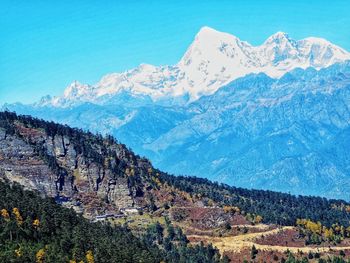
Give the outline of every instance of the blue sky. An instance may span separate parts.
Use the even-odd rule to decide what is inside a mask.
[[[350,0],[268,1],[236,1],[232,0],[228,1],[180,1],[91,1],[87,0],[73,1],[2,0],[0,4],[0,103],[21,101],[25,103],[34,102],[45,94],[60,95],[67,85],[74,80],[92,84],[96,82],[106,73],[123,71],[134,67],[141,63],[158,64],[175,64],[181,57],[200,28],[206,25],[221,31],[229,32],[255,45],[261,44],[267,37],[278,31],[287,32],[292,38],[299,39],[310,36],[322,37],[350,51]]]

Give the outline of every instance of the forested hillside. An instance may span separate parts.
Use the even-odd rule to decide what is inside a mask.
[[[9,262],[95,262],[204,262],[241,262],[249,256],[253,261],[269,258],[279,262],[297,262],[306,259],[303,251],[307,251],[321,260],[331,256],[349,257],[350,253],[350,205],[347,201],[305,196],[297,196],[272,191],[250,190],[213,182],[203,178],[170,175],[155,168],[146,158],[138,156],[111,136],[96,135],[89,132],[6,111],[0,113],[0,207],[1,211],[0,224],[0,262]]]
[[[319,221],[328,226],[334,223],[339,223],[345,226],[350,226],[350,204],[342,200],[329,200],[325,198],[309,196],[296,196],[288,194],[271,191],[245,189],[218,183],[206,179],[194,177],[175,176],[163,174],[162,180],[186,192],[208,197],[221,204],[238,206],[242,210],[249,213],[255,213],[261,215],[265,223],[272,223],[282,225],[294,225],[298,218],[308,218],[315,221]]]
[[[165,184],[187,193],[193,198],[198,197],[210,199],[219,206],[230,205],[239,207],[242,212],[262,215],[264,223],[274,223],[282,225],[293,225],[298,218],[308,218],[315,221],[319,221],[325,225],[336,223],[348,226],[350,218],[350,204],[342,200],[329,200],[325,198],[301,196],[296,196],[288,194],[270,191],[244,189],[217,183],[201,178],[169,175],[152,167],[148,160],[136,155],[124,145],[119,143],[111,136],[105,137],[51,122],[47,122],[42,120],[9,112],[0,112],[0,130],[4,131],[2,140],[10,141],[10,135],[20,139],[31,146],[36,155],[48,165],[56,179],[51,182],[55,184],[54,189],[50,188],[50,192],[45,188],[44,190],[53,196],[60,195],[73,197],[78,195],[81,201],[84,201],[82,196],[88,193],[101,193],[94,197],[99,199],[102,206],[108,207],[118,196],[110,196],[111,186],[116,181],[125,178],[132,198],[131,204],[150,207],[155,202],[159,201],[156,197],[147,196],[151,189],[159,189]],[[3,170],[10,169],[8,164],[3,156],[0,166]],[[57,147],[52,149],[51,141],[56,144],[66,140],[70,143],[64,142],[62,148]],[[83,172],[88,169],[87,182],[82,182]],[[40,175],[46,184],[50,183],[45,176]],[[82,169],[78,166],[83,162]],[[110,187],[104,191],[103,187]],[[41,188],[40,181],[37,187]]]
[[[172,236],[163,237],[163,229],[156,231],[152,227],[142,236],[137,238],[125,227],[113,227],[109,225],[98,223],[92,223],[80,216],[73,211],[56,204],[54,199],[40,197],[36,192],[26,191],[18,184],[11,185],[7,182],[0,181],[0,206],[1,210],[0,221],[0,262],[71,262],[85,262],[89,263],[96,262],[159,262],[163,261],[170,262],[220,262],[220,257],[217,251],[211,247],[197,246],[189,246],[187,238],[177,232]]]

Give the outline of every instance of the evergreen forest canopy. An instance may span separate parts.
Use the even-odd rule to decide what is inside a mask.
[[[98,262],[162,262],[201,262],[205,263],[216,262],[227,262],[227,258],[220,259],[218,251],[210,246],[199,245],[193,246],[189,245],[186,237],[177,228],[173,229],[170,223],[167,223],[167,227],[174,230],[172,235],[164,236],[164,229],[159,225],[150,226],[144,235],[137,237],[132,234],[127,227],[113,227],[107,224],[93,223],[78,215],[72,210],[63,207],[55,203],[53,198],[41,198],[38,193],[24,190],[19,184],[0,181],[0,262],[51,262],[55,263],[64,262],[85,262],[89,263]]]

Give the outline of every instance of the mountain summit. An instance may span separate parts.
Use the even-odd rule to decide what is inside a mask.
[[[81,84],[75,81],[66,88],[63,96],[51,99],[51,105],[58,107],[65,107],[75,105],[84,102],[90,102],[99,103],[124,91],[134,95],[148,96],[154,101],[162,100],[177,97],[187,98],[179,101],[195,101],[203,95],[212,94],[221,87],[236,79],[251,73],[264,73],[273,78],[277,78],[296,68],[304,68],[312,67],[318,70],[338,62],[342,62],[350,59],[350,53],[324,39],[312,37],[296,41],[290,38],[287,33],[279,32],[269,37],[261,46],[253,46],[233,35],[215,30],[206,26],[197,33],[194,40],[181,59],[175,66],[155,66],[147,64],[142,64],[138,67],[122,73],[114,73],[106,75],[97,83],[93,85]]]

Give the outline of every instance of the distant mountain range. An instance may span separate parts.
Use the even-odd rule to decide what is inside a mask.
[[[204,26],[200,31],[180,62],[173,66],[161,66],[141,65],[137,68],[123,73],[115,73],[107,75],[94,85],[81,84],[75,81],[67,88],[62,96],[52,98],[48,96],[33,105],[13,104],[3,106],[19,113],[31,115],[102,133],[111,133],[138,153],[149,157],[157,167],[173,173],[195,175],[239,186],[283,191],[298,194],[309,194],[350,200],[348,192],[350,185],[350,64],[350,54],[344,50],[323,39],[312,38],[296,41],[279,32],[270,37],[260,46],[255,47],[233,36]]]
[[[62,97],[45,97],[38,105],[50,105],[58,107],[67,107],[85,102],[98,103],[102,104],[113,96],[122,92],[127,92],[135,96],[143,96],[150,97],[153,101],[172,100],[176,98],[182,102],[194,101],[203,95],[212,94],[221,87],[238,78],[251,73],[266,73],[269,77],[277,78],[296,68],[306,68],[311,67],[318,69],[350,59],[350,54],[341,48],[323,39],[312,37],[297,41],[290,38],[286,33],[278,32],[270,37],[261,45],[256,47],[232,35],[214,30],[208,27],[203,27],[198,33],[190,46],[182,58],[175,66],[156,66],[145,64],[122,73],[114,73],[106,75],[95,85],[83,84],[75,81],[68,86]]]

